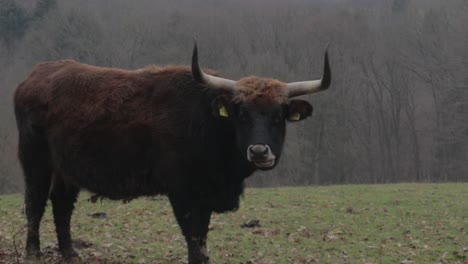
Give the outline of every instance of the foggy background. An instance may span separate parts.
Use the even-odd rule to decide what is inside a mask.
[[[289,82],[321,78],[323,64],[323,52],[328,42],[333,77],[330,89],[322,93],[304,97],[314,105],[314,115],[303,122],[289,124],[286,146],[279,166],[272,172],[255,174],[249,181],[250,186],[368,183],[468,181],[468,1],[464,0],[288,0],[138,0],[134,1],[114,0],[20,0],[0,0],[0,193],[22,191],[22,177],[16,155],[17,134],[12,102],[13,90],[29,73],[37,62],[69,58],[94,65],[135,69],[150,64],[190,64],[193,35],[198,37],[200,62],[203,67],[215,69],[225,76],[235,79],[248,75],[271,77]]]

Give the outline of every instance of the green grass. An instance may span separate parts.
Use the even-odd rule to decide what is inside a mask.
[[[396,184],[392,185],[365,185],[247,189],[239,212],[212,216],[208,243],[213,263],[437,263],[468,263],[468,184]],[[166,197],[156,200],[138,199],[127,204],[106,200],[94,204],[87,201],[89,194],[82,192],[72,220],[72,233],[82,260],[89,263],[186,263],[186,247]],[[0,263],[17,261],[12,237],[18,232],[16,242],[19,253],[23,253],[25,236],[22,197],[18,195],[0,196]],[[41,226],[42,249],[46,254],[45,261],[54,263],[60,260],[56,252],[56,239],[49,205]],[[242,229],[239,225],[253,219],[260,220],[261,228]],[[97,219],[89,216],[97,212],[106,212],[108,217],[104,219]]]

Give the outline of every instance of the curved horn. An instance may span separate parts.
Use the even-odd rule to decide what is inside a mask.
[[[223,89],[231,91],[236,91],[236,82],[232,80],[222,78],[214,76],[204,73],[202,69],[199,66],[198,62],[198,58],[197,43],[195,38],[194,41],[194,45],[192,57],[192,67],[191,69],[193,78],[197,81],[206,85],[207,87],[215,89]]]
[[[288,96],[289,98],[307,94],[310,94],[325,90],[330,86],[331,80],[331,72],[329,64],[328,51],[328,47],[325,52],[324,72],[322,77],[320,80],[316,80],[299,82],[288,83]]]

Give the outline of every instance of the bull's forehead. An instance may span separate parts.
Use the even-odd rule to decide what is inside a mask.
[[[260,78],[255,76],[251,76],[240,79],[236,84],[236,85],[239,90],[239,92],[236,97],[236,101],[240,102],[257,103],[275,103],[282,104],[288,102],[287,89],[287,84],[277,80],[272,79]]]

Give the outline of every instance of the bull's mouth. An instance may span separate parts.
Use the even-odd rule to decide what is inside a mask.
[[[254,161],[255,166],[259,168],[265,169],[268,168],[272,168],[275,164],[275,159],[271,159],[273,160],[259,161]]]

